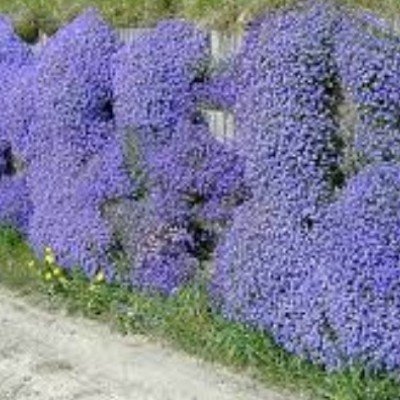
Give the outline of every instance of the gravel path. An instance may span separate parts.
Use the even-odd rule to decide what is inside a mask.
[[[7,290],[0,288],[0,400],[165,400],[294,400],[290,396],[278,394],[259,387],[250,380],[233,374],[221,368],[198,361],[186,355],[150,342],[141,336],[124,336],[111,332],[107,326],[86,320],[68,317],[60,313],[52,314],[28,305],[26,300],[17,298]]]

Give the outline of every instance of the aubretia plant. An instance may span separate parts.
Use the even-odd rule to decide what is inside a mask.
[[[130,44],[123,47],[118,54],[115,60],[115,109],[116,121],[123,139],[133,129],[143,142],[156,145],[168,140],[182,119],[190,119],[196,109],[196,102],[195,93],[192,89],[196,82],[200,79],[199,68],[210,56],[209,42],[206,33],[198,29],[192,24],[177,20],[160,22],[155,29],[142,33]]]
[[[24,233],[27,232],[29,221],[32,211],[32,207],[26,182],[26,170],[20,170],[16,164],[17,156],[15,146],[15,136],[13,107],[16,101],[15,91],[20,84],[20,78],[31,65],[33,61],[32,54],[28,48],[14,33],[10,22],[2,16],[0,22],[0,142],[0,223],[14,227]],[[22,135],[22,128],[17,134]]]
[[[347,363],[362,362],[373,368],[386,368],[391,369],[400,367],[400,352],[398,346],[400,339],[400,302],[399,291],[400,285],[399,254],[400,238],[400,165],[392,162],[369,165],[350,180],[339,200],[330,206],[319,230],[314,252],[317,266],[313,278],[307,286],[315,295],[309,309],[316,324],[313,329],[302,331],[302,340],[306,349],[308,345],[314,358],[337,367]],[[318,349],[314,344],[317,337],[321,340]],[[326,334],[329,328],[331,335]]]
[[[12,225],[25,232],[38,255],[46,257],[44,276],[59,285],[64,275],[57,265],[70,269],[79,265],[92,280],[91,290],[96,292],[105,279],[152,293],[174,294],[198,276],[204,259],[216,258],[209,289],[213,304],[225,317],[269,331],[287,350],[333,369],[361,362],[371,368],[400,368],[399,237],[400,150],[399,40],[380,20],[330,4],[307,0],[290,9],[273,12],[254,20],[238,56],[226,70],[210,75],[210,48],[207,33],[184,21],[170,20],[140,34],[130,45],[121,46],[112,30],[90,9],[52,37],[36,60],[15,36],[8,21],[0,18],[0,223]],[[235,116],[237,133],[229,148],[213,137],[200,111],[204,102],[230,110]],[[342,115],[352,109],[355,115],[344,133]]]
[[[30,146],[28,182],[34,207],[29,233],[30,241],[40,254],[47,244],[54,250],[59,264],[69,268],[79,265],[83,267],[87,274],[92,275],[100,268],[104,268],[111,279],[113,272],[112,262],[108,259],[108,249],[112,243],[112,229],[101,214],[101,205],[107,200],[129,193],[130,184],[124,169],[122,154],[115,137],[112,102],[111,59],[119,45],[112,31],[93,10],[89,10],[55,35],[43,50],[35,74],[34,101],[36,110],[28,133],[34,138],[35,146]]]
[[[27,232],[32,212],[32,207],[26,182],[26,177],[21,175],[19,176],[2,176],[0,179],[0,221],[1,225],[8,225],[18,229],[22,234]]]
[[[24,65],[32,58],[32,54],[27,44],[22,41],[15,33],[12,26],[11,21],[4,16],[0,16],[0,64],[11,64],[15,67],[19,67]]]
[[[124,146],[134,141],[139,149],[139,164],[146,177],[146,197],[152,216],[147,218],[158,221],[155,225],[160,225],[168,231],[179,231],[179,239],[172,242],[164,236],[153,232],[160,243],[157,251],[147,253],[135,267],[138,271],[133,278],[133,283],[141,286],[157,288],[165,292],[173,292],[194,275],[197,265],[194,258],[202,253],[197,238],[215,238],[211,232],[216,224],[225,224],[230,217],[233,207],[243,199],[243,164],[237,155],[227,149],[212,136],[204,120],[198,111],[198,86],[205,82],[204,66],[210,56],[207,35],[189,23],[178,21],[161,22],[153,31],[143,33],[131,44],[121,49],[116,58],[115,77],[114,81],[116,102],[115,113],[120,139]],[[147,252],[145,245],[138,253]]]
[[[341,22],[337,27],[335,34],[336,38],[336,57],[342,81],[358,111],[359,122],[355,129],[355,148],[362,163],[377,161],[388,161],[394,159],[400,160],[399,128],[400,122],[399,108],[400,104],[400,95],[398,89],[400,82],[400,39],[388,30],[383,28],[371,19],[343,16]]]
[[[309,9],[278,13],[273,19],[268,18],[268,23],[255,24],[257,33],[251,32],[248,41],[248,54],[244,48],[236,70],[239,95],[234,109],[236,113],[238,145],[246,159],[246,177],[253,187],[254,198],[239,209],[232,228],[217,251],[217,264],[213,282],[213,294],[226,316],[247,321],[272,331],[281,341],[288,341],[292,338],[295,320],[299,317],[289,307],[295,296],[309,296],[301,291],[301,284],[310,274],[308,249],[312,240],[314,229],[320,218],[320,205],[327,201],[331,188],[325,178],[335,161],[332,144],[336,129],[333,113],[336,101],[328,84],[334,81],[336,72],[330,55],[332,46],[330,35],[333,21],[328,8],[318,5]]]
[[[400,103],[396,88],[400,77],[398,54],[399,39],[395,37],[378,21],[369,18],[343,15],[335,30],[335,55],[342,83],[358,112],[358,122],[354,130],[354,140],[355,158],[358,162],[358,173],[351,177],[337,200],[325,210],[326,215],[318,228],[317,239],[312,247],[316,267],[313,279],[307,284],[308,290],[312,287],[317,293],[314,299],[308,306],[313,312],[314,329],[302,332],[302,342],[312,358],[336,367],[361,361],[370,367],[391,369],[400,367],[400,353],[396,345],[400,331],[397,318],[399,307],[396,294],[400,283],[398,270],[399,254],[397,241],[400,219],[397,211],[399,204],[399,156],[398,145],[400,138],[398,111]],[[320,343],[317,348],[314,343],[317,337]]]
[[[399,286],[398,262],[399,256],[397,239],[399,222],[398,173],[396,146],[399,136],[397,120],[397,40],[381,31],[377,37],[376,26],[368,27],[354,14],[354,22],[339,9],[315,3],[294,10],[268,16],[263,23],[258,21],[247,39],[232,76],[236,83],[237,97],[234,107],[237,122],[238,144],[247,161],[246,177],[255,187],[253,199],[238,209],[231,229],[217,250],[217,262],[211,288],[215,305],[229,318],[246,322],[270,331],[285,348],[306,358],[335,368],[362,362],[373,368],[397,368],[400,364],[400,354],[397,350],[399,327],[395,316],[400,313],[395,293]],[[338,185],[332,175],[342,168],[345,139],[341,135],[337,112],[343,99],[344,90],[356,104],[360,125],[356,127],[354,147],[358,153],[351,155],[359,161],[353,177],[349,176]]]
[[[132,286],[138,289],[150,292],[156,292],[168,295],[174,293],[193,278],[199,266],[198,261],[193,255],[194,245],[192,237],[185,228],[171,225],[161,220],[155,211],[153,202],[146,200],[136,201],[126,198],[119,201],[105,205],[104,214],[113,226],[116,247],[111,251],[114,255],[116,271],[116,280],[124,285]]]
[[[162,219],[178,226],[187,226],[197,221],[211,224],[224,223],[230,219],[233,208],[242,201],[246,195],[243,178],[243,163],[237,154],[223,145],[211,136],[206,123],[202,121],[194,122],[187,121],[180,124],[172,138],[156,153],[152,153],[149,159],[149,183],[152,188],[151,195],[157,206],[158,213]]]

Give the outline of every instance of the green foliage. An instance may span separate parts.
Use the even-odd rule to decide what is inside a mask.
[[[234,368],[247,371],[270,386],[297,393],[302,392],[309,394],[311,398],[325,400],[398,400],[400,396],[400,383],[387,374],[368,373],[360,366],[338,373],[329,373],[318,367],[296,357],[290,355],[274,343],[271,337],[263,332],[257,331],[243,325],[229,322],[212,312],[203,283],[184,288],[176,297],[150,296],[128,290],[120,286],[107,284],[101,272],[90,281],[78,267],[69,274],[60,271],[55,262],[51,249],[47,249],[45,259],[41,261],[35,259],[21,236],[8,228],[0,229],[0,283],[19,290],[23,293],[42,297],[48,299],[51,305],[65,308],[71,313],[78,313],[89,317],[107,321],[124,333],[141,333],[166,341],[170,344],[206,360],[222,363]]]
[[[16,33],[25,41],[28,43],[34,43],[38,40],[39,36],[39,23],[35,16],[29,13],[23,13],[23,14],[14,18],[14,25]]]
[[[170,17],[181,17],[198,21],[207,25],[222,29],[235,29],[243,27],[253,16],[265,10],[286,7],[296,3],[301,0],[122,0],[118,1],[108,0],[19,0],[15,1],[0,0],[0,12],[10,14],[16,22],[17,30],[23,38],[29,41],[35,40],[36,34],[40,31],[51,35],[62,25],[69,21],[84,9],[90,6],[97,7],[111,24],[120,27],[140,27],[154,25],[158,20]],[[386,17],[391,18],[400,14],[400,2],[396,0],[335,0],[352,7],[360,7],[372,10]]]
[[[37,289],[38,283],[36,270],[35,270],[29,266],[32,265],[32,254],[27,244],[22,239],[20,235],[13,230],[7,227],[1,227],[0,232],[0,283],[4,284],[12,288],[21,289],[26,293]]]
[[[400,391],[399,384],[392,378],[386,375],[378,373],[368,373],[360,366],[354,366],[353,368],[325,377],[325,387],[318,390],[322,399],[337,400],[396,400],[400,398]]]

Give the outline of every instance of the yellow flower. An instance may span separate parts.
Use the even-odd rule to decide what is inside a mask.
[[[45,253],[48,254],[53,254],[53,252],[51,248],[52,247],[47,247],[49,246],[45,247]]]
[[[56,267],[53,269],[53,273],[55,277],[61,277],[63,273],[64,272],[60,269],[62,268]]]
[[[46,253],[44,260],[46,263],[51,265],[55,263],[55,256],[52,254],[48,253],[47,255]]]
[[[95,282],[97,283],[101,283],[105,281],[105,277],[104,272],[100,271],[95,277]]]
[[[54,264],[55,262],[55,255],[51,247],[46,247],[45,250],[45,257],[44,259],[46,263],[50,264]]]
[[[28,263],[28,267],[30,268],[34,268],[35,264],[36,263],[32,260]]]
[[[51,272],[46,272],[44,276],[45,281],[49,281],[51,280],[53,276]]]

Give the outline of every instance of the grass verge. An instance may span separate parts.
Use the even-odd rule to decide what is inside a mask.
[[[289,354],[276,345],[270,336],[264,333],[239,324],[226,321],[211,310],[205,290],[201,285],[188,287],[180,292],[177,296],[169,298],[146,295],[128,290],[119,286],[106,284],[100,275],[90,282],[79,270],[75,270],[68,276],[52,263],[51,257],[42,261],[35,259],[30,249],[18,234],[8,229],[0,229],[0,283],[23,294],[46,300],[53,306],[67,309],[70,313],[83,315],[110,323],[124,333],[142,333],[167,343],[205,360],[220,363],[240,371],[246,371],[269,386],[295,393],[304,392],[312,399],[331,400],[400,400],[400,382],[387,374],[368,373],[361,367],[355,367],[341,372],[329,373],[318,367]]]

